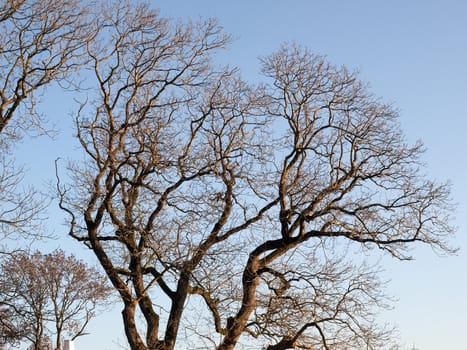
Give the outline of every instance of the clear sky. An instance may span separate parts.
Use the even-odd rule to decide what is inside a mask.
[[[393,310],[382,314],[380,319],[399,326],[401,339],[408,350],[414,345],[421,350],[465,350],[467,346],[467,243],[466,235],[467,185],[466,177],[467,119],[467,1],[461,0],[325,0],[235,0],[156,0],[150,2],[161,9],[161,15],[183,20],[216,17],[226,30],[236,38],[222,60],[241,69],[246,80],[255,81],[259,66],[257,58],[275,51],[284,41],[293,41],[308,48],[313,52],[327,55],[330,61],[359,70],[362,79],[370,83],[373,93],[392,103],[400,110],[402,127],[410,141],[422,139],[428,149],[425,159],[429,176],[444,181],[451,180],[454,200],[459,203],[456,223],[459,228],[457,237],[453,243],[461,248],[460,254],[452,257],[439,257],[429,249],[421,247],[414,250],[416,261],[402,262],[384,258],[385,278],[391,280],[388,291],[398,299]],[[90,325],[90,335],[77,341],[77,350],[118,349],[117,341],[124,343],[123,327],[117,312],[101,316]],[[58,141],[38,140],[25,143],[17,153],[29,163],[30,170],[34,171],[46,161],[34,156],[42,147],[51,147],[48,162],[61,154],[61,142],[65,145],[71,134],[68,130]],[[54,103],[46,108],[52,117],[60,111],[71,109]],[[62,238],[60,245],[66,244],[72,249],[77,249],[78,244]],[[64,233],[65,229],[55,222],[57,233]]]

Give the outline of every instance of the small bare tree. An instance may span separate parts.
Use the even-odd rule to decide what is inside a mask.
[[[0,349],[4,349],[5,344],[15,344],[20,341],[23,336],[22,332],[23,330],[17,328],[13,321],[13,314],[8,307],[2,306],[2,303],[0,303]]]
[[[47,296],[46,287],[40,276],[38,255],[31,259],[23,252],[19,252],[4,258],[1,263],[0,298],[2,305],[6,307],[10,316],[10,322],[17,330],[22,329],[21,338],[31,341],[35,350],[41,349],[42,342],[46,335],[46,323],[50,316],[47,306]]]
[[[43,218],[39,214],[44,208],[44,200],[38,196],[34,189],[21,190],[21,181],[24,173],[22,168],[17,166],[10,157],[12,145],[25,134],[40,134],[47,131],[42,117],[36,108],[37,94],[44,87],[52,83],[61,81],[81,63],[83,48],[88,34],[86,9],[79,0],[0,0],[0,7],[0,88],[0,234],[5,236],[13,232],[31,235],[32,232],[38,233],[37,226]]]
[[[60,350],[64,332],[73,338],[82,335],[89,321],[95,314],[96,307],[105,305],[108,301],[111,291],[106,278],[96,270],[87,266],[73,256],[65,256],[63,251],[58,250],[46,255],[36,252],[30,256],[24,252],[17,252],[3,259],[1,263],[0,293],[2,309],[9,314],[8,322],[9,330],[21,330],[14,340],[25,339],[31,341],[35,349],[40,350],[47,335],[55,334],[55,349]]]
[[[77,136],[87,156],[83,164],[70,164],[73,185],[58,184],[61,208],[70,216],[70,235],[92,249],[123,302],[122,317],[131,350],[172,350],[178,341],[184,346],[225,350],[240,348],[243,341],[272,350],[292,349],[387,349],[392,332],[375,324],[374,310],[386,303],[377,269],[353,262],[357,250],[377,247],[399,259],[410,259],[409,246],[418,241],[447,252],[446,238],[451,234],[449,188],[421,176],[419,157],[423,149],[422,144],[408,145],[399,129],[395,109],[371,95],[356,75],[291,44],[262,60],[265,85],[257,89],[245,83],[231,70],[216,71],[209,63],[210,51],[225,46],[227,39],[213,22],[174,26],[143,4],[125,3],[101,10],[101,22],[96,24],[94,41],[87,48],[95,78],[95,93],[89,103],[83,103],[76,117]]]

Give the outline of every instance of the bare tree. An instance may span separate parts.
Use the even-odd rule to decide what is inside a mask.
[[[26,339],[32,342],[35,349],[39,350],[48,335],[55,334],[55,349],[60,350],[64,332],[74,339],[82,334],[89,321],[95,314],[96,308],[105,305],[110,295],[111,291],[104,276],[96,270],[87,266],[73,256],[65,256],[63,251],[59,250],[46,255],[36,252],[31,255],[21,252],[13,254],[3,260],[1,266],[0,290],[1,304],[9,315],[9,330],[20,330],[15,339]]]
[[[449,188],[421,176],[419,157],[424,148],[419,143],[409,147],[398,126],[396,110],[371,95],[356,75],[298,47],[287,44],[276,53],[262,60],[266,85],[254,88],[241,80],[234,71],[213,69],[209,62],[210,51],[225,46],[227,39],[211,20],[200,24],[173,25],[143,4],[124,3],[102,10],[101,22],[95,26],[96,38],[87,46],[95,74],[95,93],[89,103],[83,103],[76,117],[77,136],[88,157],[82,165],[70,164],[73,185],[58,183],[61,208],[70,215],[70,235],[92,249],[123,302],[122,317],[131,350],[174,349],[177,339],[185,346],[223,350],[239,348],[243,341],[273,350],[297,348],[308,349],[386,349],[392,332],[375,324],[375,307],[384,307],[387,300],[382,291],[377,269],[356,263],[359,249],[378,248],[399,259],[410,259],[410,244],[421,242],[447,252],[446,238],[451,234]]]
[[[2,304],[8,311],[10,315],[10,323],[13,329],[22,330],[19,338],[25,338],[32,342],[35,350],[41,349],[42,341],[46,334],[45,323],[50,316],[47,309],[47,294],[45,285],[41,279],[36,255],[35,259],[31,259],[23,252],[10,255],[2,261],[1,270],[0,290],[1,295],[0,299]]]
[[[22,337],[22,329],[17,328],[13,321],[13,314],[9,308],[4,306],[0,302],[0,349],[4,349],[5,344],[14,344],[20,341]]]
[[[38,89],[63,78],[81,64],[81,54],[89,32],[86,24],[88,19],[83,4],[77,0],[62,0],[58,1],[44,0],[4,0],[0,6],[0,26],[2,33],[6,33],[0,40],[0,132],[4,138],[18,139],[22,132],[29,132],[43,129],[40,116],[35,109],[35,93]]]
[[[39,215],[44,208],[44,200],[32,189],[21,189],[20,185],[24,172],[22,168],[15,165],[10,156],[12,145],[25,134],[34,135],[46,133],[47,128],[41,115],[36,108],[38,94],[45,86],[61,81],[80,64],[84,46],[88,33],[86,7],[78,0],[0,0],[0,7],[0,91],[0,233],[5,236],[13,232],[19,232],[25,234],[38,233],[37,226],[43,218]]]

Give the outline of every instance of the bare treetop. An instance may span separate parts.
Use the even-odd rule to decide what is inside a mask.
[[[338,68],[329,64],[326,59],[294,46],[284,48],[263,60],[263,74],[273,81],[268,91],[269,101],[266,112],[282,121],[278,123],[282,137],[276,144],[283,144],[280,168],[279,190],[281,203],[283,234],[299,233],[302,222],[308,225],[302,233],[330,237],[341,236],[363,243],[373,243],[401,258],[408,258],[405,253],[406,243],[413,241],[423,241],[443,250],[448,249],[445,238],[453,231],[448,222],[451,208],[448,204],[449,189],[443,184],[437,184],[424,178],[419,156],[423,151],[423,144],[408,145],[402,134],[397,120],[398,114],[391,106],[374,97],[356,75],[347,71],[345,67]]]
[[[11,155],[13,146],[24,134],[33,135],[47,133],[51,123],[47,123],[36,107],[38,97],[45,87],[53,82],[60,83],[82,63],[82,56],[89,33],[87,9],[79,0],[62,0],[58,1],[46,0],[5,0],[0,2],[0,86],[0,240],[14,233],[20,233],[29,237],[42,235],[40,224],[44,219],[43,211],[48,202],[38,194],[35,189],[23,187],[22,180],[24,176],[24,169],[14,161]]]
[[[235,70],[213,68],[210,55],[229,41],[214,21],[176,26],[143,4],[123,3],[102,9],[93,29],[95,34],[86,47],[93,78],[86,83],[93,88],[75,115],[77,137],[86,154],[86,160],[70,164],[73,184],[58,183],[61,207],[70,217],[70,235],[92,249],[122,300],[125,331],[132,350],[175,349],[177,341],[203,348],[224,350],[238,348],[244,343],[262,346],[269,350],[300,348],[304,349],[389,348],[392,330],[377,326],[373,310],[386,304],[378,268],[355,263],[344,247],[379,248],[400,259],[408,259],[411,243],[422,242],[442,251],[451,251],[446,243],[453,230],[450,224],[449,187],[424,178],[419,158],[423,150],[422,144],[409,145],[402,135],[394,108],[373,96],[355,74],[297,46],[287,45],[262,60],[265,83],[257,87],[242,80]],[[144,322],[136,322],[139,311]]]
[[[63,78],[75,67],[81,63],[79,58],[88,35],[86,10],[78,0],[49,1],[8,0],[0,6],[0,29],[2,33],[9,33],[0,39],[0,132],[2,136],[2,148],[5,147],[5,138],[18,138],[23,131],[28,133],[43,129],[41,117],[34,109],[35,104],[34,91],[52,82]]]

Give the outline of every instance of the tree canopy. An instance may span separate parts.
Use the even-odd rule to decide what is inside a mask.
[[[388,302],[378,266],[368,265],[360,252],[376,248],[398,259],[411,259],[410,248],[416,243],[426,244],[441,252],[452,252],[447,242],[454,231],[450,218],[452,206],[448,185],[426,178],[420,158],[424,150],[422,143],[409,144],[400,129],[397,109],[375,96],[356,73],[296,44],[287,43],[261,61],[262,81],[247,82],[237,69],[218,65],[213,57],[232,40],[214,19],[185,23],[165,19],[145,1],[107,1],[94,4],[77,1],[24,0],[3,2],[0,6],[0,26],[12,36],[0,39],[0,144],[10,151],[10,145],[28,129],[45,130],[35,110],[35,92],[54,81],[72,92],[78,105],[73,113],[76,138],[84,154],[84,159],[72,159],[65,178],[61,162],[57,162],[57,195],[69,227],[69,236],[92,251],[122,303],[123,327],[131,350],[170,350],[187,346],[220,350],[240,349],[246,344],[270,350],[297,349],[389,349],[393,338],[392,330],[376,324],[375,312]],[[0,186],[5,183],[13,197],[0,198],[0,229],[29,231],[39,208],[17,193],[18,176],[12,183],[0,178]],[[5,160],[0,171],[16,174]],[[44,283],[33,292],[49,291]],[[61,276],[56,269],[49,276]]]
[[[227,38],[213,21],[185,25],[171,23],[148,8],[123,4],[104,13],[87,48],[97,94],[82,104],[75,118],[78,138],[88,157],[81,166],[74,164],[70,169],[76,186],[58,185],[62,207],[70,216],[70,235],[92,249],[124,302],[123,319],[131,349],[173,349],[182,329],[184,342],[208,348],[234,349],[244,342],[257,342],[269,349],[362,348],[380,349],[388,344],[389,331],[374,325],[374,307],[385,303],[377,271],[346,258],[341,243],[370,249],[375,246],[400,259],[408,259],[410,243],[422,242],[442,251],[449,250],[445,240],[451,235],[449,188],[425,178],[420,172],[422,144],[408,145],[400,129],[395,108],[372,95],[356,74],[294,44],[284,44],[277,52],[261,59],[264,83],[256,85],[243,81],[236,71],[211,65],[211,52],[227,45]],[[136,322],[137,309],[145,322]]]
[[[28,339],[33,345],[34,350],[41,350],[46,339],[55,336],[54,349],[60,350],[64,334],[73,339],[83,334],[88,323],[99,307],[103,308],[108,302],[112,290],[109,286],[105,277],[95,269],[88,266],[73,256],[66,256],[64,252],[59,249],[49,254],[17,252],[3,258],[0,262],[0,305],[3,317],[0,326],[8,342],[15,343]]]

